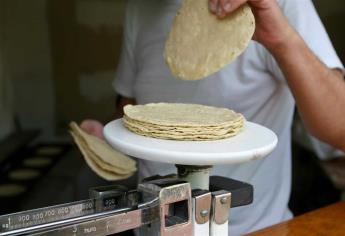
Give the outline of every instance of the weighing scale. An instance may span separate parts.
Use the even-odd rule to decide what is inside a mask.
[[[166,176],[153,176],[142,181],[135,190],[129,190],[122,186],[111,186],[94,188],[90,190],[90,199],[61,205],[0,216],[0,236],[29,234],[38,235],[108,235],[133,229],[140,235],[154,235],[171,236],[175,235],[220,236],[228,235],[229,208],[250,204],[253,199],[253,187],[249,184],[219,176],[209,176],[209,172],[213,165],[226,164],[235,164],[253,160],[257,160],[266,156],[276,147],[278,140],[276,135],[270,130],[260,125],[246,121],[243,130],[234,137],[213,141],[187,141],[165,140],[141,136],[131,132],[124,127],[120,118],[107,124],[104,129],[104,137],[112,147],[130,156],[146,160],[176,164],[177,174]]]

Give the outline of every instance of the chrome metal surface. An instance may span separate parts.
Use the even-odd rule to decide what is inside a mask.
[[[231,193],[223,190],[219,190],[221,191],[212,192],[212,221],[219,225],[223,224],[228,221],[229,217],[229,213],[231,204]]]
[[[180,180],[176,179],[162,179],[158,180],[154,180],[150,183],[139,184],[139,189],[144,192],[153,193],[159,193],[160,205],[160,229],[159,231],[161,236],[170,236],[177,235],[181,236],[186,235],[192,235],[192,227],[191,213],[192,209],[191,202],[191,189],[190,184]],[[169,182],[173,183],[175,184],[169,184]]]
[[[162,235],[171,235],[170,232],[180,232],[185,235],[183,232],[189,232],[186,227],[190,221],[190,213],[191,209],[190,200],[190,185],[182,181],[174,179],[161,181],[148,182],[140,185],[139,190],[134,190],[125,192],[120,189],[101,191],[103,193],[99,195],[97,191],[92,192],[92,196],[102,196],[98,198],[83,201],[44,208],[2,216],[0,216],[0,236],[29,234],[40,235],[107,235],[142,227],[147,224],[155,224],[161,222],[161,219],[165,219],[164,210],[167,206],[179,206],[178,202],[187,202],[187,221],[180,221],[177,214],[171,217],[172,221],[171,226],[167,227],[166,222],[160,225]]]
[[[195,189],[192,193],[190,184],[174,176],[173,178],[164,177],[151,179],[138,185],[138,189],[127,191],[124,187],[116,186],[95,188],[90,191],[91,199],[39,209],[0,216],[0,236],[17,235],[53,235],[60,236],[65,235],[82,236],[86,235],[97,236],[114,234],[131,229],[138,229],[141,235],[160,236],[189,236],[196,232],[198,236],[206,232],[223,232],[227,232],[229,214],[232,197],[230,192],[225,190],[213,190],[213,192],[203,189]],[[209,167],[196,167],[195,171],[202,171]]]
[[[209,211],[207,210],[203,210],[200,212],[200,216],[204,218],[208,217],[209,215]]]
[[[29,221],[29,219],[27,224],[31,226],[26,226],[25,224],[19,225],[21,226],[17,229],[11,225],[10,220],[10,219],[14,217],[8,217],[9,226],[6,231],[1,231],[0,235],[2,236],[11,235],[32,234],[41,231],[46,231],[57,228],[62,227],[66,225],[71,225],[80,224],[86,221],[94,220],[111,215],[116,214],[120,214],[124,212],[126,212],[130,210],[130,208],[122,208],[124,209],[119,209],[112,211],[97,213],[89,215],[81,216],[73,218],[66,219],[54,221],[47,223],[38,224],[36,221]],[[25,215],[25,213],[19,217],[28,216],[30,215]],[[42,212],[39,212],[38,215],[42,215]]]
[[[195,200],[195,207],[194,205],[195,211],[195,215],[196,223],[201,224],[203,224],[209,221],[210,212],[211,208],[211,193],[209,192],[205,192],[196,196],[195,197],[193,193],[193,197]]]

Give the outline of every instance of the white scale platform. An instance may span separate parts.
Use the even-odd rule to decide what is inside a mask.
[[[236,136],[225,139],[213,141],[186,141],[166,140],[147,137],[135,134],[124,127],[120,118],[107,124],[104,129],[104,136],[108,143],[114,148],[130,156],[138,158],[152,161],[176,164],[185,165],[196,165],[200,166],[226,164],[234,164],[262,158],[268,155],[277,145],[278,139],[274,132],[267,128],[251,122],[246,121],[243,130]]]
[[[262,158],[268,155],[277,145],[278,139],[274,132],[260,125],[246,121],[243,130],[237,135],[233,137],[225,139],[213,141],[186,141],[166,140],[147,137],[135,134],[124,127],[121,119],[108,123],[104,129],[104,134],[105,138],[112,147],[130,156],[152,161],[176,164],[179,178],[188,181],[193,189],[209,189],[209,171],[212,165],[227,164],[234,164]],[[207,235],[208,236],[223,236],[228,235],[228,221],[219,224],[214,220],[210,220],[211,223],[199,224],[193,219],[193,236]],[[196,209],[193,209],[193,217],[194,217]]]

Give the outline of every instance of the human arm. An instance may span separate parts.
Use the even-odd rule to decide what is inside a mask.
[[[341,71],[329,68],[320,61],[316,55],[312,52],[299,34],[288,21],[281,10],[276,0],[210,0],[210,10],[222,18],[236,9],[242,4],[247,3],[251,6],[256,20],[256,30],[254,35],[254,39],[266,47],[276,60],[295,98],[297,107],[304,123],[307,128],[313,135],[326,142],[342,150],[345,150],[345,119],[342,118],[345,111],[345,85]]]

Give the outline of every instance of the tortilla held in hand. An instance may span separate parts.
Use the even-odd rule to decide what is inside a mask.
[[[124,107],[124,112],[123,123],[125,127],[131,131],[140,135],[162,139],[184,140],[195,141],[201,141],[223,139],[233,136],[240,132],[243,127],[245,119],[241,114],[226,108],[222,108],[193,104],[167,103],[150,103],[152,104],[140,105],[128,105]]]
[[[89,167],[97,174],[101,177],[109,181],[125,179],[133,175],[137,169],[135,161],[131,159],[127,156],[123,154],[118,152],[110,147],[106,142],[98,138],[88,134],[81,129],[79,127],[75,122],[70,122],[70,128],[71,128],[70,132],[76,143],[82,153],[85,160]]]
[[[255,19],[250,7],[246,4],[241,7],[237,10],[223,19],[219,19],[209,11],[208,4],[208,0],[184,0],[182,6],[177,13],[175,18],[165,46],[165,59],[172,73],[179,78],[185,80],[198,80],[206,77],[218,71],[237,57],[246,49],[255,31]]]

